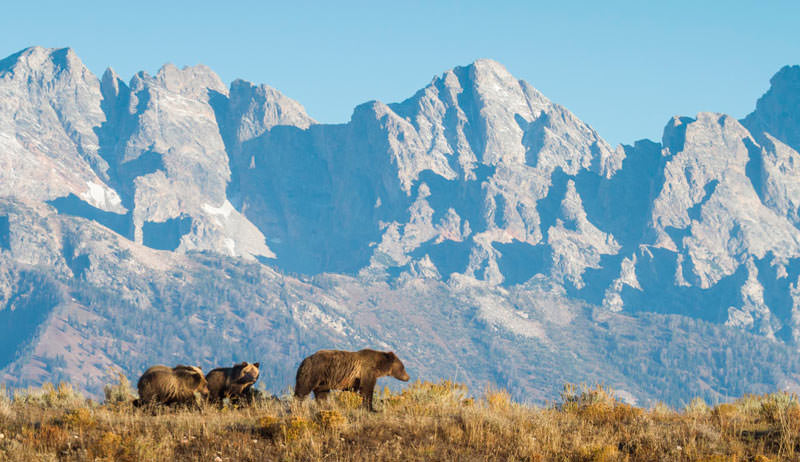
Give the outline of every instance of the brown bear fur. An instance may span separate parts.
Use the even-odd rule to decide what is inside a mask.
[[[209,400],[219,402],[226,398],[235,401],[243,398],[250,399],[253,395],[251,388],[258,379],[260,363],[252,363],[242,362],[231,367],[214,369],[206,375],[209,391]]]
[[[391,376],[402,381],[408,381],[409,377],[400,359],[392,352],[384,352],[367,349],[354,352],[335,350],[321,350],[304,359],[298,368],[294,393],[297,398],[303,399],[313,391],[317,400],[325,400],[330,390],[342,390],[357,391],[361,394],[363,405],[373,411],[373,394],[377,378]]]
[[[139,399],[134,401],[134,405],[139,406],[146,404],[190,404],[195,403],[195,393],[200,394],[203,398],[207,397],[209,391],[207,382],[200,368],[193,366],[179,365],[173,368],[161,365],[157,365],[150,368],[142,375],[137,384]]]

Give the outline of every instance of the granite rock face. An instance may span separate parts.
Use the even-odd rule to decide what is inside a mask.
[[[768,134],[789,146],[796,151],[800,149],[800,133],[798,129],[800,125],[800,65],[784,66],[770,79],[771,87],[757,102],[755,110],[741,122],[760,140],[764,140],[764,135]]]
[[[16,196],[35,201],[45,201],[72,194],[100,210],[121,212],[120,197],[105,184],[101,177],[108,166],[100,154],[99,141],[94,129],[102,124],[104,116],[99,104],[101,96],[99,83],[71,50],[47,50],[40,48],[30,48],[0,61],[0,153],[0,195],[5,196]]]
[[[111,68],[97,79],[71,50],[34,47],[0,61],[0,339],[2,378],[13,386],[65,378],[97,393],[109,368],[117,366],[133,377],[153,362],[193,362],[209,368],[235,360],[261,361],[272,390],[287,385],[295,363],[315,348],[385,347],[400,350],[420,378],[454,377],[480,389],[489,381],[508,388],[520,399],[553,399],[564,381],[605,381],[631,399],[680,401],[699,392],[717,400],[743,393],[797,388],[800,363],[793,358],[800,342],[800,121],[800,67],[785,67],[772,80],[772,87],[743,121],[712,112],[670,119],[660,142],[644,140],[614,149],[586,124],[496,63],[486,59],[445,72],[406,101],[390,105],[374,101],[357,106],[347,124],[317,124],[299,104],[270,87],[237,80],[228,87],[209,68],[164,66],[154,77],[140,71],[127,84]]]

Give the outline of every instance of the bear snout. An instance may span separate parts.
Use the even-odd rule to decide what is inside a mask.
[[[208,386],[206,384],[202,386],[198,391],[203,397],[207,397],[210,393]]]

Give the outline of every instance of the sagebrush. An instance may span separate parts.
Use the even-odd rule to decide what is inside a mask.
[[[514,402],[505,390],[489,389],[475,397],[462,385],[446,381],[436,383],[416,382],[398,392],[384,389],[374,394],[379,413],[365,412],[356,393],[335,393],[327,402],[319,404],[312,400],[296,401],[291,396],[263,398],[248,406],[205,406],[200,409],[154,407],[136,410],[129,403],[130,385],[121,378],[107,389],[107,401],[101,404],[84,399],[67,384],[0,393],[0,461],[58,460],[65,461],[92,460],[146,461],[157,460],[259,461],[268,460],[394,460],[645,461],[758,461],[797,460],[800,455],[800,405],[795,395],[783,393],[744,397],[736,401],[712,406],[697,400],[679,411],[660,404],[648,410],[620,402],[609,388],[593,387],[566,385],[559,401],[543,408]]]

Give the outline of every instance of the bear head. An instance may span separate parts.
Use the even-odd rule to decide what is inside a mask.
[[[261,363],[251,363],[243,362],[233,366],[231,373],[231,382],[240,385],[249,385],[255,383],[258,379],[260,372],[259,368]]]
[[[384,360],[387,367],[388,375],[402,381],[408,381],[410,378],[406,371],[402,362],[395,354],[394,352],[388,352],[384,354]]]

